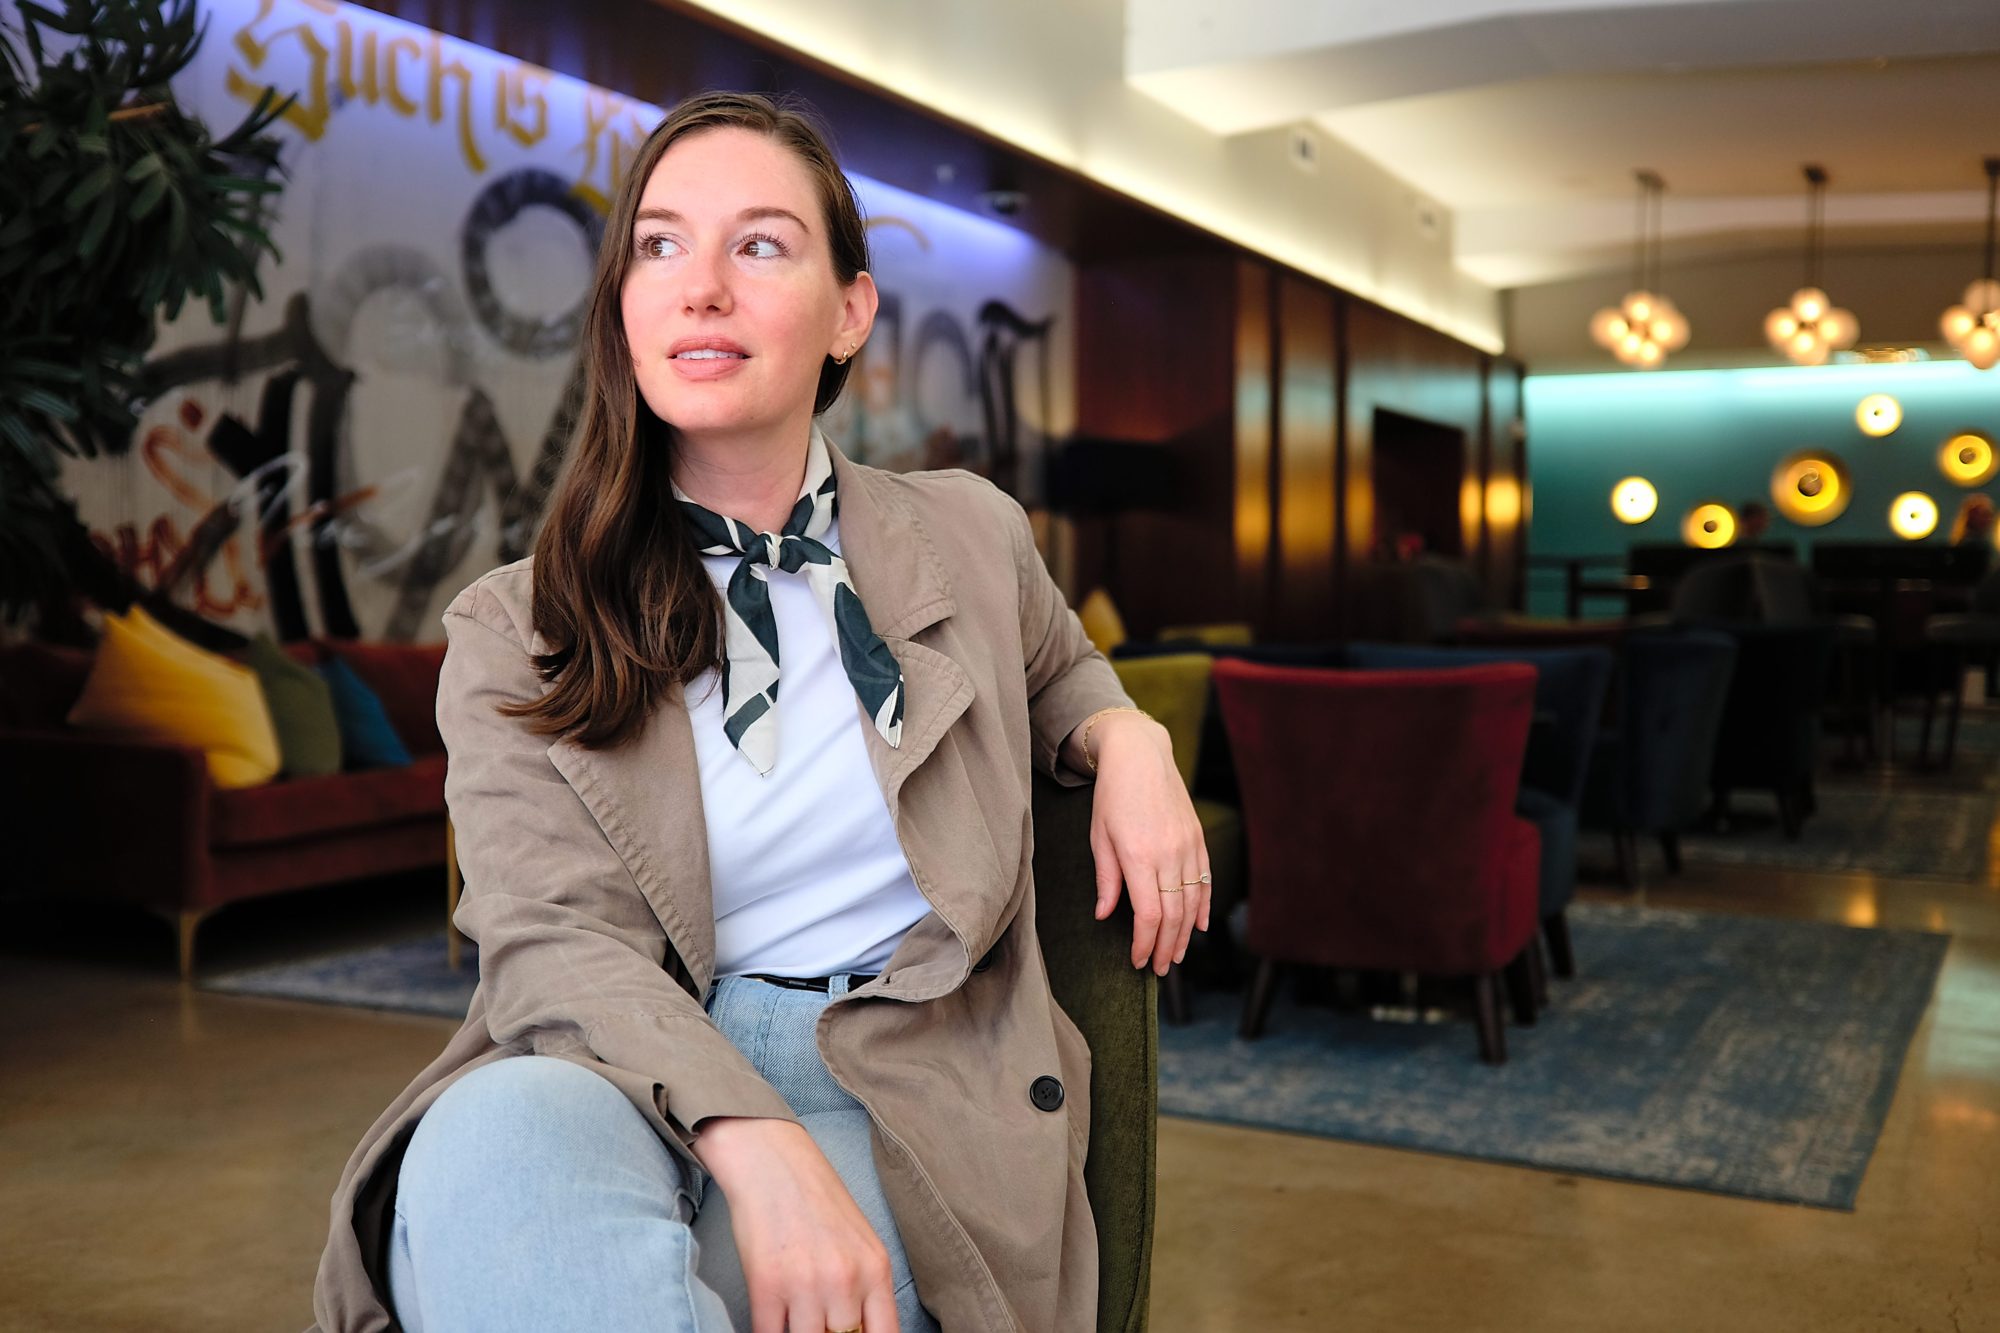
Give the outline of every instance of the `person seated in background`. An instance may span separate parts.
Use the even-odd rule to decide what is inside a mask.
[[[1992,542],[1995,519],[1995,508],[1990,498],[1983,493],[1973,492],[1963,497],[1950,530],[1950,540],[1953,545],[1980,545]]]
[[[1769,508],[1761,501],[1753,498],[1743,502],[1737,509],[1737,531],[1736,544],[1749,546],[1759,544],[1768,533],[1771,521]]]

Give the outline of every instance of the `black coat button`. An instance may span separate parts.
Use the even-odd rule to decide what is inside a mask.
[[[990,949],[973,964],[971,970],[975,973],[983,972],[991,966],[999,947],[998,943]]]
[[[1040,1110],[1047,1112],[1054,1112],[1062,1107],[1065,1095],[1063,1086],[1060,1080],[1052,1076],[1045,1075],[1035,1079],[1031,1085],[1030,1096],[1032,1103]]]

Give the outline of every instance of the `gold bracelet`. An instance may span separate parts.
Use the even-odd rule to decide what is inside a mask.
[[[1152,715],[1140,708],[1125,706],[1116,706],[1099,710],[1091,715],[1085,722],[1081,739],[1081,746],[1090,769],[1093,774],[1097,771],[1097,764],[1091,753],[1089,742],[1091,729],[1101,717],[1114,712],[1132,712],[1153,721]]]

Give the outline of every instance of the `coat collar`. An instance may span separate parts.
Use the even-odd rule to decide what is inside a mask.
[[[922,519],[892,475],[853,463],[828,440],[838,497],[842,555],[871,624],[897,659],[905,677],[905,719],[900,746],[892,749],[864,717],[860,730],[907,856],[915,843],[899,798],[905,782],[934,752],[945,733],[970,705],[975,692],[967,669],[942,650],[913,639],[956,613],[951,582]],[[699,991],[706,991],[715,966],[714,913],[706,827],[692,727],[682,687],[672,687],[638,734],[622,745],[592,751],[563,736],[548,747],[549,759],[582,799],[664,924]],[[928,899],[962,940],[976,915],[975,904],[940,901],[932,886],[959,882],[959,876],[928,875],[912,860],[912,870]]]

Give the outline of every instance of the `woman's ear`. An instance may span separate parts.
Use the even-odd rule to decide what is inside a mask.
[[[857,273],[856,278],[843,289],[842,317],[829,355],[841,360],[850,359],[868,337],[879,305],[879,295],[871,275],[865,270]]]

